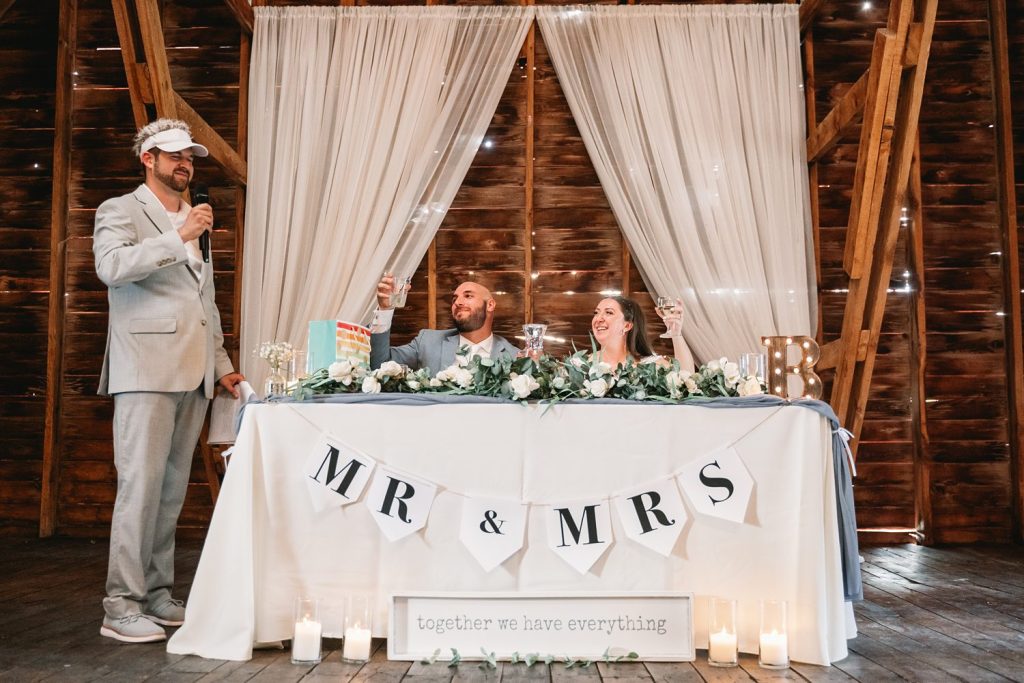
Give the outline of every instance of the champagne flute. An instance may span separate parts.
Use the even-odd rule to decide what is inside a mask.
[[[658,296],[656,300],[656,311],[663,320],[677,311],[677,302],[675,297]],[[666,332],[660,335],[660,338],[672,338],[679,335],[675,328],[675,320],[666,323],[667,327]]]
[[[526,355],[535,361],[538,360],[543,353],[543,348],[544,336],[547,328],[547,324],[529,323],[523,326],[523,330],[526,342]]]

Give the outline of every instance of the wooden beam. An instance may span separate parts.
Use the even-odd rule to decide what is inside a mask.
[[[924,28],[920,22],[915,22],[910,26],[902,62],[905,67],[916,66],[918,62],[922,36]]]
[[[246,161],[186,102],[177,93],[172,91],[172,102],[178,118],[188,123],[192,132],[192,138],[209,149],[210,157],[221,166],[231,179],[240,184],[246,184],[247,174]]]
[[[12,6],[15,0],[0,0],[0,19],[1,21],[8,11]]]
[[[135,0],[135,5],[139,28],[149,74],[149,84],[158,117],[179,118],[175,103],[175,99],[166,52],[159,7],[157,0]]]
[[[427,285],[428,307],[427,306],[428,326],[431,329],[438,329],[438,308],[437,304],[438,288],[437,254],[436,241],[436,233],[428,248],[427,256],[428,262]]]
[[[254,30],[254,12],[248,2],[244,0],[225,0],[225,3],[236,19],[246,35],[251,36]]]
[[[238,353],[240,323],[242,314],[242,292],[244,257],[244,230],[246,206],[246,189],[238,185],[235,190],[235,228],[234,243],[235,263],[233,289],[233,322],[232,331],[234,335],[236,353],[233,359],[236,370],[240,368]],[[251,59],[251,38],[243,33],[240,38],[239,86],[237,111],[238,123],[236,142],[239,157],[245,162],[247,158],[249,72]]]
[[[534,322],[533,273],[533,234],[535,229],[534,208],[534,181],[535,127],[534,122],[535,102],[536,22],[532,22],[528,32],[523,49],[527,59],[526,109],[525,150],[525,163],[524,194],[525,201],[524,240],[524,290],[523,294],[524,312],[524,323]],[[525,4],[533,4],[533,0],[528,0]]]
[[[821,265],[821,250],[818,163],[808,155],[808,182],[810,215],[814,255],[815,283],[822,282]],[[816,86],[814,60],[814,31],[810,30],[804,35],[803,50],[805,113],[808,130],[817,131],[816,96]],[[816,322],[814,335],[819,347],[823,342],[823,310],[821,305],[819,288],[815,289],[814,295],[816,302]]]
[[[112,0],[112,7],[121,50],[120,50],[125,69],[134,122],[137,129],[144,127],[150,121],[145,104],[153,102],[152,94],[149,88],[148,75],[145,71],[146,65],[138,61],[138,46],[135,40],[136,29],[133,25],[125,0]]]
[[[886,266],[880,262],[871,265],[880,229],[885,190],[893,184],[889,175],[893,136],[897,129],[896,112],[904,71],[899,60],[913,14],[912,0],[894,0],[890,7],[890,25],[896,26],[876,33],[868,79],[866,100],[845,247],[844,266],[851,279],[844,314],[841,335],[850,351],[850,340],[859,339],[865,330],[871,330],[870,323],[865,324],[866,311],[872,292],[865,275],[873,276]],[[837,366],[830,401],[835,412],[846,427],[857,434],[850,425],[857,420],[851,411],[859,394],[857,382],[860,360],[851,353],[846,353]],[[867,365],[873,363],[869,349]]]
[[[77,0],[60,0],[59,8],[56,71],[50,231],[50,248],[46,384],[39,526],[39,536],[48,537],[54,534],[58,521],[60,458],[61,451],[60,420],[63,385],[63,370],[66,278],[66,241],[68,236],[71,141],[73,121],[73,76],[77,37]]]
[[[872,250],[877,232],[878,214],[881,204],[881,191],[886,185],[892,141],[897,96],[902,70],[898,57],[902,55],[905,33],[880,30],[876,36],[875,51],[872,60],[872,73],[869,77],[868,98],[865,105],[860,146],[844,256],[844,266],[850,277],[856,279],[863,276],[865,260]],[[904,7],[910,4],[910,0],[902,0],[893,7]]]
[[[799,26],[801,34],[806,31],[811,27],[818,12],[823,4],[823,0],[801,0],[799,10]]]
[[[1014,170],[1013,118],[1011,108],[1011,73],[1009,63],[1008,26],[1005,0],[989,0],[990,28],[993,66],[992,73],[995,113],[998,207],[1002,241],[1002,258],[1004,289],[1004,323],[1007,359],[1009,431],[1012,486],[1012,533],[1017,542],[1024,541],[1024,436],[1024,341],[1022,335],[1021,268],[1020,264]]]
[[[879,213],[879,238],[875,242],[870,275],[866,280],[864,328],[870,335],[866,358],[855,368],[851,385],[851,400],[845,425],[858,439],[863,422],[885,307],[902,212],[917,135],[917,127],[938,0],[923,0],[921,20],[925,27],[923,31],[918,65],[906,71],[906,76],[900,83],[898,115],[894,121],[893,160],[889,182],[885,185]]]
[[[844,352],[845,346],[842,339],[838,339],[831,342],[819,345],[820,354],[819,359],[813,368],[817,371],[834,368],[838,363]]]
[[[833,148],[854,123],[858,114],[864,110],[870,71],[867,71],[846,91],[841,99],[825,117],[819,125],[814,125],[815,119],[809,119],[810,134],[807,140],[807,152],[808,162],[816,162],[826,153]],[[808,41],[805,37],[804,44],[806,53]],[[805,94],[811,89],[805,86]],[[813,97],[813,90],[810,96]]]
[[[920,159],[920,137],[918,133],[911,164],[908,190],[906,194],[907,220],[906,259],[911,276],[910,280],[911,292],[908,304],[910,309],[911,415],[913,427],[913,455],[916,535],[919,542],[925,545],[932,545],[934,541],[933,508],[931,494],[931,462],[928,433],[925,373],[927,362],[927,336],[925,295],[922,193]]]

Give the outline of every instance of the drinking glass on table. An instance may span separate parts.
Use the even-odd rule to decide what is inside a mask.
[[[659,338],[670,338],[681,336],[681,331],[678,326],[681,321],[681,316],[675,316],[680,307],[678,299],[674,297],[660,296],[656,298],[656,311],[661,318],[665,320],[667,328],[665,333],[661,334]]]
[[[525,347],[526,355],[536,361],[540,358],[543,353],[543,348],[544,336],[547,328],[547,324],[529,323],[523,326],[523,330],[526,342]]]

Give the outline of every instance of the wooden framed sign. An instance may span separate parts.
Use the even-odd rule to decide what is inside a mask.
[[[600,660],[607,655],[613,658],[634,652],[645,661],[692,661],[695,655],[693,639],[693,595],[679,592],[558,594],[509,592],[407,593],[391,595],[389,610],[388,658],[398,660],[416,660],[433,656],[440,649],[439,659],[449,659],[453,647],[465,659],[484,659],[483,652],[494,653],[497,659],[510,660],[515,652],[521,659],[530,654],[575,659]]]

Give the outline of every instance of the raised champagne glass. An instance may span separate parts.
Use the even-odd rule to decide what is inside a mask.
[[[659,296],[656,300],[656,311],[663,320],[675,313],[677,309],[677,301],[675,297]],[[666,332],[660,335],[660,338],[672,338],[679,335],[679,330],[677,330],[675,320],[665,322],[667,327]]]

